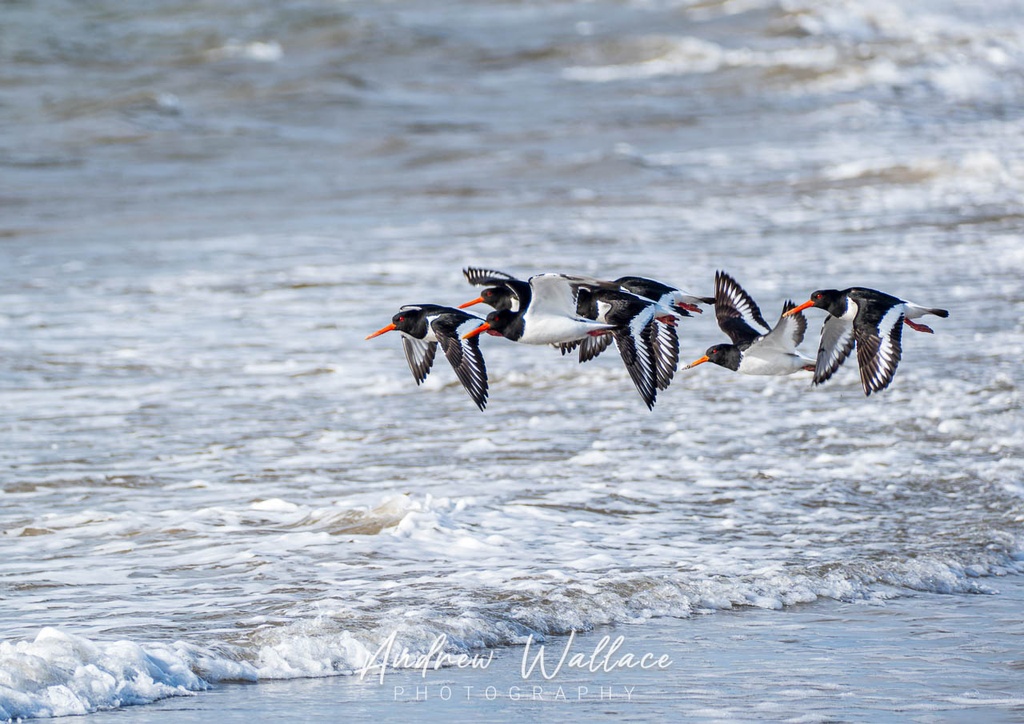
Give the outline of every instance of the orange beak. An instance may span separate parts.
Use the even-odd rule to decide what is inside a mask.
[[[462,309],[478,304],[485,302],[481,296],[477,298],[472,300],[465,303],[459,305],[458,308]]]
[[[490,325],[486,322],[485,322],[476,328],[463,335],[462,339],[468,339],[476,336],[490,329]]]
[[[704,356],[699,359],[686,366],[684,369],[690,369],[697,366],[709,361],[709,356]]]
[[[363,339],[368,340],[388,332],[396,329],[396,325],[392,323],[369,335]]]
[[[811,307],[815,305],[813,300],[810,300],[784,313],[782,316],[786,317],[791,316]]]

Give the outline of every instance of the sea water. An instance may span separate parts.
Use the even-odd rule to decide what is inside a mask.
[[[411,654],[481,655],[586,632],[695,621],[724,610],[781,617],[798,604],[878,603],[918,593],[989,594],[1022,569],[1024,427],[1021,423],[1024,170],[1024,12],[1017,3],[732,1],[702,2],[329,2],[204,4],[183,0],[142,8],[115,3],[8,3],[0,27],[0,205],[0,718],[86,713],[206,690],[225,683],[358,674],[389,637]],[[460,271],[471,264],[519,275],[558,270],[597,276],[646,275],[710,296],[715,270],[726,269],[754,296],[768,321],[818,287],[868,286],[951,311],[930,336],[905,329],[903,358],[890,389],[866,399],[851,359],[828,384],[812,387],[809,372],[782,378],[744,377],[709,364],[680,373],[648,413],[613,350],[584,365],[551,349],[482,339],[491,385],[487,411],[478,412],[441,356],[424,385],[414,384],[395,334],[363,341],[405,303],[459,304],[477,295]],[[724,339],[710,311],[678,324],[684,364]],[[803,351],[813,357],[823,312],[811,309]],[[926,600],[954,607],[960,595]]]

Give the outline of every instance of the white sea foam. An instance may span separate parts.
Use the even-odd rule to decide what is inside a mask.
[[[172,696],[183,696],[207,688],[207,684],[191,670],[188,662],[167,646],[142,647],[127,641],[100,643],[50,628],[43,628],[31,642],[0,643],[0,716],[6,719],[83,714],[102,709],[149,702]]]

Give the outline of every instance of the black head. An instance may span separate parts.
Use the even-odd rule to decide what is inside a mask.
[[[482,291],[480,297],[483,302],[497,310],[504,310],[511,309],[513,296],[512,291],[507,287],[488,287]]]
[[[401,308],[399,312],[394,315],[390,324],[368,335],[365,339],[369,340],[391,331],[399,331],[415,338],[422,339],[426,336],[428,322],[427,317],[430,310],[443,309],[434,305],[423,307],[415,305],[408,305]]]
[[[392,323],[397,331],[404,332],[414,337],[421,338],[426,337],[427,325],[427,315],[425,309],[417,307],[408,307],[402,309],[392,317]]]
[[[489,328],[488,332],[504,335],[518,318],[518,314],[507,308],[505,309],[497,309],[489,313],[485,319]]]
[[[708,361],[734,371],[739,369],[741,358],[741,349],[735,345],[729,344],[720,344],[708,348],[705,353]]]
[[[843,292],[833,289],[825,289],[812,292],[809,298],[812,306],[826,310],[833,316],[842,316],[846,311],[846,296]]]

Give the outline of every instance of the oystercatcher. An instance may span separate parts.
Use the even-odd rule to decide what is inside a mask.
[[[827,381],[847,358],[855,346],[862,386],[866,395],[883,390],[891,383],[902,354],[902,328],[904,324],[919,332],[934,333],[929,326],[911,321],[927,314],[945,318],[950,314],[944,309],[923,307],[880,291],[864,288],[855,287],[842,290],[828,289],[813,291],[808,301],[790,310],[787,314],[794,315],[809,307],[817,307],[825,310],[828,314],[823,326],[818,350],[813,382],[819,384]]]
[[[503,272],[470,267],[463,269],[463,274],[471,284],[479,286],[486,286],[479,297],[459,305],[460,310],[477,304],[484,303],[498,310],[509,309],[515,312],[529,303],[531,292],[529,282],[514,277]]]
[[[715,277],[715,310],[718,323],[723,332],[732,340],[732,344],[719,344],[708,348],[704,356],[683,368],[690,369],[706,362],[711,362],[740,373],[752,375],[787,375],[802,370],[812,370],[814,361],[800,354],[797,349],[803,340],[806,329],[806,320],[802,314],[790,312],[797,306],[791,301],[784,302],[782,315],[774,328],[770,327],[763,318],[756,302],[731,276],[719,270]],[[766,331],[759,331],[750,324],[755,323]]]
[[[393,316],[390,324],[367,336],[367,340],[391,331],[398,331],[402,337],[405,354],[411,371],[418,385],[425,380],[432,366],[439,343],[462,384],[480,410],[485,409],[488,392],[488,380],[483,356],[479,348],[479,339],[463,336],[466,332],[481,324],[481,318],[458,309],[433,304],[405,305]]]
[[[578,314],[601,320],[602,307],[597,304],[597,297],[602,296],[607,300],[614,295],[610,292],[616,287],[620,290],[653,302],[656,319],[666,325],[674,326],[678,318],[691,316],[691,312],[703,313],[698,304],[714,304],[714,298],[698,297],[680,289],[649,278],[637,276],[623,276],[611,282],[601,282],[598,287],[604,291],[599,295],[580,293]],[[668,386],[675,372],[678,361],[678,337],[675,330],[660,326],[653,333],[654,350],[658,355],[658,389],[663,390]],[[611,344],[610,337],[592,337],[577,343],[572,343],[562,346],[563,355],[579,345],[579,359],[581,363],[594,359]]]
[[[673,329],[668,333],[659,333],[657,318],[675,320],[675,313],[661,308],[656,303],[621,290],[616,284],[583,277],[560,274],[541,274],[529,278],[529,294],[522,291],[516,294],[520,304],[518,311],[508,308],[496,309],[488,314],[483,324],[467,334],[471,337],[486,331],[526,344],[551,344],[564,350],[592,338],[609,337],[615,340],[626,368],[646,405],[652,409],[660,383],[667,386],[678,358],[678,343]],[[599,353],[607,344],[595,346]],[[592,348],[585,343],[584,350]]]
[[[661,304],[674,310],[682,316],[689,316],[689,313],[703,313],[700,304],[715,304],[714,298],[696,296],[686,291],[649,278],[636,276],[622,276],[613,282],[628,291]]]
[[[653,370],[653,381],[657,390],[667,389],[674,375],[679,361],[679,346],[676,323],[679,313],[645,297],[617,288],[617,282],[582,287],[578,296],[577,309],[579,314],[587,318],[615,325],[616,329],[611,335],[593,336],[580,341],[562,345],[563,354],[578,344],[580,363],[596,358],[614,340],[637,388],[650,407],[655,399],[647,393],[648,382],[647,369]],[[645,362],[648,353],[651,359]],[[683,316],[690,316],[685,310]]]
[[[625,276],[610,282],[583,276],[561,275],[574,286],[577,301],[576,316],[622,326],[637,316],[650,314],[664,325],[674,325],[677,318],[700,312],[699,303],[713,303],[714,299],[694,296],[685,291],[646,277]],[[462,270],[469,283],[480,285],[492,285],[482,291],[481,296],[459,306],[463,308],[485,302],[498,310],[510,309],[515,312],[523,305],[528,304],[531,293],[528,283],[503,272],[470,267]],[[678,364],[678,338],[675,330],[660,326],[644,332],[650,336],[655,362],[657,388],[663,390],[669,385]],[[579,347],[579,361],[583,363],[595,358],[611,345],[615,335],[598,333],[555,345],[565,354]],[[644,299],[648,309],[640,309],[636,302],[637,297]],[[635,369],[627,362],[627,369]],[[633,359],[628,350],[625,355]]]
[[[615,326],[577,315],[578,294],[581,287],[580,278],[561,274],[541,274],[530,277],[524,289],[511,291],[516,300],[514,304],[498,309],[488,314],[483,324],[471,332],[470,337],[488,331],[521,343],[556,346],[582,339],[590,335],[609,333]]]

